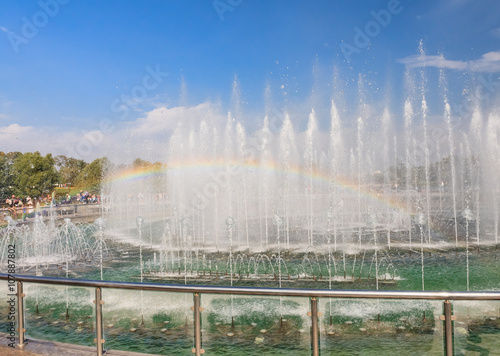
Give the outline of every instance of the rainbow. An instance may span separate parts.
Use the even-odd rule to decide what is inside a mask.
[[[266,172],[285,175],[318,181],[324,184],[332,184],[338,189],[349,191],[354,194],[359,194],[370,199],[377,201],[394,209],[406,211],[408,210],[403,202],[397,200],[392,196],[388,196],[374,190],[367,186],[361,186],[345,177],[340,175],[333,179],[331,175],[317,168],[309,169],[299,166],[291,165],[286,169],[281,165],[273,161],[266,161],[265,163],[255,160],[248,160],[244,162],[240,160],[227,160],[223,159],[209,160],[201,160],[179,161],[173,161],[166,165],[157,164],[144,167],[133,167],[121,170],[108,177],[106,181],[107,184],[113,184],[123,182],[132,182],[155,178],[163,178],[169,173],[196,171],[206,171],[215,169],[224,170],[237,170],[243,168],[262,172]]]

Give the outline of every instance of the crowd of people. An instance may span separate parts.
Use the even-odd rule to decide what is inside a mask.
[[[91,194],[87,191],[80,190],[80,193],[77,193],[76,198],[76,202],[79,203],[85,203],[83,204],[90,203],[100,203],[100,196],[95,194]],[[68,199],[72,200],[68,193],[67,198]]]
[[[7,210],[9,214],[12,218],[17,219],[18,210],[22,210],[22,220],[25,221],[29,210],[33,210],[34,203],[31,197],[27,196],[24,200],[12,194],[12,197],[5,200]],[[4,212],[4,216],[6,216],[7,212]]]
[[[50,194],[44,195],[38,198],[32,198],[28,196],[25,198],[17,197],[14,195],[6,199],[4,204],[1,203],[3,212],[4,220],[8,215],[13,219],[18,219],[20,214],[24,222],[30,213],[33,213],[38,204],[42,206],[52,205],[54,207],[66,204],[85,204],[100,203],[101,199],[100,195],[92,194],[87,191],[80,190],[80,192],[73,197],[68,193],[62,197],[59,196],[59,199],[56,199],[55,191]]]

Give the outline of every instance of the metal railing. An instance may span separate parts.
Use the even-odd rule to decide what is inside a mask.
[[[42,206],[37,210],[34,206],[29,206],[9,208],[0,208],[0,214],[6,214],[18,223],[28,222],[33,221],[34,214],[38,214],[44,218],[49,218],[51,215],[51,210],[54,217],[64,218],[68,217],[70,218],[81,217],[89,217],[97,215],[102,215],[103,211],[102,203],[88,203],[84,204],[78,203],[69,203],[67,204],[62,204],[51,207],[52,206]],[[23,212],[26,208],[26,213],[23,220]],[[3,218],[5,222],[5,215]],[[0,223],[2,223],[1,219]]]
[[[23,282],[31,283],[95,288],[95,299],[96,333],[97,355],[102,356],[104,343],[103,332],[102,306],[104,302],[102,298],[102,289],[122,289],[189,293],[193,293],[194,333],[194,346],[192,350],[196,356],[203,354],[201,328],[201,313],[203,309],[200,305],[200,294],[222,294],[229,295],[303,297],[310,298],[310,310],[307,315],[311,318],[311,348],[313,356],[319,355],[319,327],[318,318],[322,315],[318,310],[318,298],[369,299],[428,300],[442,300],[444,313],[441,318],[444,322],[445,356],[453,356],[453,334],[452,321],[456,318],[452,315],[451,300],[482,301],[500,300],[500,292],[443,292],[421,291],[386,291],[352,290],[300,289],[212,286],[178,285],[151,283],[83,280],[67,279],[63,278],[0,274],[0,280],[10,280],[15,279],[17,283],[18,326],[19,346],[23,348],[26,342],[24,324],[24,303]]]

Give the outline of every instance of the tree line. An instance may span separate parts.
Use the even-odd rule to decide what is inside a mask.
[[[18,152],[10,152],[6,153],[0,151],[0,198],[5,199],[14,195],[19,198],[34,197],[39,197],[45,194],[49,194],[58,186],[72,186],[87,190],[93,193],[99,193],[103,178],[111,167],[111,164],[107,157],[98,158],[93,161],[88,163],[83,160],[60,155],[54,157],[51,153],[44,156],[37,151],[24,153]]]

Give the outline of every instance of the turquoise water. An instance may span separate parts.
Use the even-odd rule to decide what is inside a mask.
[[[319,300],[320,320],[320,347],[322,355],[395,355],[403,352],[409,355],[443,355],[442,323],[439,319],[443,303],[428,301],[389,301],[333,300],[324,298]],[[310,335],[309,300],[305,298],[258,298],[202,295],[202,312],[203,345],[207,355],[310,355]],[[166,355],[189,355],[193,346],[193,302],[191,294],[103,290],[105,348]],[[94,346],[94,290],[87,288],[65,288],[30,284],[25,287],[27,337]],[[474,303],[454,302],[455,355],[494,355],[500,348],[500,302]],[[166,268],[159,265],[159,255],[149,248],[143,247],[144,281],[184,284],[183,270],[190,272],[188,284],[231,285],[227,254],[191,253],[186,267],[182,258]],[[423,257],[425,290],[467,290],[467,252],[462,248],[445,250],[425,250]],[[422,257],[420,253],[394,248],[378,252],[379,275],[389,272],[378,280],[378,290],[422,290]],[[328,262],[324,255],[298,252],[283,254],[282,286],[288,288],[329,288]],[[333,254],[337,271],[331,283],[332,289],[377,289],[374,251],[344,256],[339,253]],[[470,290],[500,290],[500,251],[494,247],[481,246],[468,252]],[[103,270],[103,280],[140,281],[139,255],[136,247],[107,241]],[[232,284],[238,286],[279,287],[275,256],[270,252],[267,257],[275,263],[275,270],[263,262],[257,269],[258,276],[252,276],[248,257],[233,268]],[[69,264],[69,278],[101,279],[98,261],[74,261]],[[42,275],[66,277],[65,264],[41,267]],[[159,276],[157,272],[165,272],[169,275]],[[20,273],[35,273],[30,269]]]

